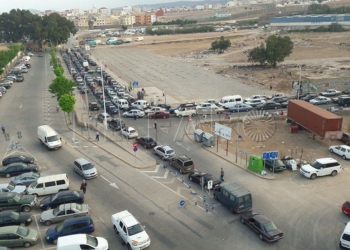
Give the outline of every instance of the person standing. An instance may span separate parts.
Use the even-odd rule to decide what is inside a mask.
[[[272,84],[270,84],[270,90],[272,90],[273,86],[272,88]]]
[[[138,119],[137,118],[136,114],[134,114],[134,120]]]
[[[4,135],[5,133],[5,127],[2,123],[2,127],[1,128]]]
[[[96,131],[96,140],[99,141],[99,133],[100,132]]]
[[[155,121],[154,124],[154,128],[157,129],[157,121]]]
[[[82,190],[85,195],[86,191],[87,184],[84,178],[83,181],[81,184],[80,190]]]
[[[224,177],[224,171],[222,167],[221,169],[220,176],[220,180],[223,181],[225,180],[223,179]]]

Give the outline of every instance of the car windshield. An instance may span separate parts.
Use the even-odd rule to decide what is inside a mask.
[[[59,207],[55,208],[53,211],[53,215],[56,216],[57,216],[57,215],[60,211]]]
[[[29,233],[29,229],[22,227],[19,226],[16,232],[16,234],[17,234],[23,237],[27,236]]]
[[[134,225],[130,227],[127,228],[129,235],[130,236],[137,234],[145,230],[143,228],[140,224],[135,224],[137,225]]]
[[[275,166],[282,167],[280,166],[284,166],[284,163],[280,160],[274,160],[275,162]]]
[[[277,230],[277,228],[272,221],[271,223],[267,224],[264,225],[265,231],[268,232],[272,231]]]
[[[172,154],[176,152],[173,150],[169,150],[165,153],[170,154]]]
[[[81,194],[77,191],[73,191],[72,193],[77,197],[81,196],[79,195]]]
[[[58,140],[58,138],[56,134],[55,136],[47,137],[47,141],[49,142],[53,142]]]
[[[11,191],[15,189],[15,186],[10,184],[7,186],[7,187],[9,191]]]
[[[18,203],[20,201],[21,197],[21,195],[17,194],[13,197],[13,201],[14,200]]]
[[[21,159],[21,160],[25,160],[26,157],[21,155],[17,157]]]
[[[36,181],[34,182],[29,186],[32,188],[36,187],[37,183]]]
[[[191,161],[186,161],[185,163],[184,161],[184,166],[187,167],[194,165],[193,164],[193,162]]]
[[[59,233],[61,232],[64,227],[64,221],[63,221],[55,227],[55,231]]]
[[[314,161],[311,163],[309,164],[316,169],[320,169],[322,166],[322,164],[315,160],[316,161]]]
[[[346,241],[350,241],[350,234],[344,233],[342,237],[342,239]]]
[[[19,213],[15,212],[12,212],[10,215],[10,217],[14,219],[14,220],[18,220],[19,218]]]
[[[57,199],[58,195],[58,192],[57,194],[51,195],[50,198],[51,201]]]
[[[210,175],[206,175],[206,177],[207,181],[212,180],[213,182],[219,180],[214,176]]]
[[[154,142],[153,138],[146,138],[145,141],[148,142]]]
[[[97,247],[98,243],[98,242],[96,238],[97,237],[89,236],[91,235],[86,235],[87,237],[87,244],[92,247]]]
[[[94,168],[92,164],[91,163],[87,163],[89,164],[86,164],[82,166],[83,170],[87,170],[92,169]]]
[[[137,131],[133,130],[129,130],[129,133],[135,133]]]

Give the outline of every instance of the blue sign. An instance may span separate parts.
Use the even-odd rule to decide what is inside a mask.
[[[180,205],[182,208],[185,204],[185,200],[181,200],[179,204],[180,204]]]
[[[139,149],[136,147],[132,149],[134,150],[133,151],[135,152]]]
[[[278,151],[271,151],[269,152],[264,152],[262,156],[263,160],[274,159],[278,159]]]
[[[132,84],[132,86],[138,86],[139,85],[137,81],[134,81]]]

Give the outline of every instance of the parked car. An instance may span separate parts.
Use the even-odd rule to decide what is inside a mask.
[[[212,189],[217,185],[221,184],[221,182],[219,179],[212,175],[211,174],[198,171],[196,171],[189,174],[189,180],[200,185],[202,185],[202,179],[203,181],[203,187],[207,189],[208,189],[208,182],[211,181],[212,181]]]
[[[19,186],[14,185],[10,184],[0,184],[0,193],[14,192],[15,193],[23,194],[26,189],[26,187],[24,186],[19,185]]]
[[[110,128],[116,131],[118,131],[122,129],[123,128],[125,128],[125,124],[124,121],[118,118],[115,118],[111,120],[108,125],[109,125]]]
[[[117,106],[111,105],[110,106],[106,106],[106,111],[109,115],[114,116],[112,115],[118,114],[118,108],[115,107]]]
[[[85,179],[89,179],[94,178],[98,176],[98,172],[94,165],[87,160],[83,158],[80,158],[74,161],[74,171],[80,175]]]
[[[350,243],[350,221],[344,224],[346,225],[342,234],[341,235],[339,244],[340,248],[345,248],[349,249]]]
[[[121,129],[121,132],[123,137],[127,137],[128,139],[133,138],[139,137],[138,136],[138,132],[132,127],[125,127]]]
[[[341,92],[334,89],[326,89],[325,91],[320,93],[321,96],[325,96],[327,97],[340,95],[341,93]]]
[[[109,114],[105,113],[100,113],[102,114],[99,114],[97,118],[100,122],[104,122],[106,120],[108,122],[109,122],[113,119],[112,118]]]
[[[280,103],[276,103],[272,101],[268,101],[265,103],[257,106],[257,109],[261,110],[265,110],[276,109],[281,108],[281,104]]]
[[[62,204],[69,203],[78,203],[80,204],[84,202],[84,195],[82,191],[79,191],[67,190],[65,191],[61,191],[57,193],[43,199],[40,203],[40,209],[43,210],[47,210],[58,207]]]
[[[321,159],[317,159],[309,164],[305,165],[303,165],[300,169],[300,173],[306,177],[309,178],[313,180],[320,176],[330,175],[335,176],[340,172],[341,172],[342,168],[340,164],[335,160],[332,158],[319,158]]]
[[[171,147],[167,146],[156,146],[155,148],[154,146],[153,152],[155,155],[159,155],[162,159],[163,160],[169,160],[175,157],[176,156],[176,152]]]
[[[83,216],[85,216],[89,214],[89,209],[87,204],[67,203],[69,204],[63,204],[59,206],[54,209],[47,210],[42,213],[39,221],[47,226],[51,225],[53,223],[57,223],[63,221],[67,219],[72,218]]]
[[[3,159],[2,164],[4,166],[6,166],[12,163],[20,162],[28,164],[33,164],[34,162],[34,158],[30,156],[26,156],[22,154],[14,154],[9,156],[8,156]]]
[[[129,111],[123,113],[123,117],[135,117],[136,115],[136,118],[140,118],[144,116],[145,114],[144,112],[136,109],[133,109]]]
[[[336,146],[331,146],[329,147],[329,151],[332,153],[338,154],[340,156],[345,160],[346,159],[350,159],[350,146],[344,145],[340,145]]]
[[[57,240],[59,237],[76,234],[80,234],[84,233],[86,234],[91,233],[95,231],[95,226],[93,220],[88,216],[82,216],[80,217],[67,219],[63,221],[54,227],[50,228],[46,231],[46,235],[45,237],[46,241],[50,243],[57,244]]]
[[[0,211],[9,210],[14,210],[28,212],[32,209],[31,208],[35,206],[37,202],[37,198],[33,195],[24,195],[16,193],[11,192],[9,193],[0,193]]]
[[[267,100],[261,99],[251,99],[253,100],[245,101],[245,103],[243,103],[252,107],[257,107],[255,106],[261,105],[267,102],[265,101]],[[234,105],[235,106],[238,104]],[[229,109],[231,108],[230,106]]]
[[[100,108],[100,104],[99,106],[97,102],[90,102],[89,105],[89,110],[92,111],[99,110]]]
[[[320,97],[316,97],[316,98],[309,101],[311,104],[318,105],[323,104],[327,104],[331,102],[331,99],[327,97],[319,96]]]
[[[16,225],[21,225],[26,226],[30,224],[33,220],[33,216],[28,212],[23,212],[7,211],[4,211],[0,212],[0,227]]]
[[[278,159],[272,160],[274,159],[269,159],[265,160],[265,168],[268,169],[272,172],[280,172],[286,169],[286,165],[280,160]]]
[[[309,94],[304,97],[300,98],[300,99],[308,102],[313,99],[317,98],[319,96],[316,94]]]
[[[280,103],[287,102],[289,99],[286,97],[275,97],[270,100],[276,103]]]
[[[137,142],[141,145],[145,147],[143,148],[152,148],[156,146],[157,146],[157,142],[151,137],[138,137],[134,140]]]
[[[342,210],[345,214],[350,215],[350,200],[346,201],[342,206]]]
[[[23,82],[24,80],[24,79],[23,75],[17,75],[16,80],[16,82]]]
[[[166,119],[164,118],[169,118],[169,116],[170,116],[168,112],[154,112],[156,113],[151,113],[147,116],[151,119],[155,119],[160,118]]]
[[[23,173],[30,172],[38,172],[38,166],[34,164],[27,164],[19,162],[15,163],[12,163],[4,167],[0,168],[0,176],[10,177],[13,176],[19,175]]]
[[[39,173],[29,172],[28,173],[24,173],[14,177],[11,177],[10,185],[15,185],[19,186],[21,185],[28,186],[37,180],[39,177],[48,176],[48,174]]]
[[[250,111],[254,108],[253,107],[247,104],[243,103],[238,103],[234,105],[230,107],[229,106],[229,111],[232,112],[243,112]]]
[[[253,95],[249,98],[246,98],[244,102],[249,102],[253,100],[267,100],[267,96],[265,95]]]
[[[1,246],[12,247],[23,247],[27,248],[36,244],[39,238],[39,234],[36,230],[27,228],[20,226],[8,226],[4,227],[0,227],[0,244]]]
[[[350,133],[343,133],[342,138],[340,140],[345,143],[347,144],[345,145],[350,145]]]
[[[255,213],[251,211],[249,211],[240,215],[240,219],[241,223],[246,225],[252,230],[259,235],[260,240],[270,242],[274,242],[279,240],[283,238],[284,237],[283,232],[276,227],[272,220],[263,215]]]
[[[168,110],[172,107],[170,105],[166,104],[159,104],[156,106],[166,109],[164,110]]]

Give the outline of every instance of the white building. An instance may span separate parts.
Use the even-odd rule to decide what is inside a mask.
[[[99,9],[100,14],[105,15],[110,15],[111,14],[111,10],[107,8],[103,7]]]
[[[92,8],[94,9],[89,9],[88,12],[90,14],[95,14],[99,13],[99,10],[96,8]]]
[[[204,5],[196,5],[195,8],[195,10],[204,10],[204,8],[205,10]]]
[[[237,1],[230,1],[226,3],[226,7],[232,7],[237,6]]]
[[[135,24],[135,16],[133,15],[127,15],[125,16],[120,16],[119,20],[119,24],[122,25],[131,25]]]
[[[128,13],[132,12],[132,6],[124,6],[122,9],[123,12]]]

